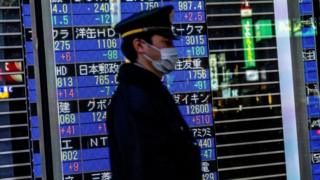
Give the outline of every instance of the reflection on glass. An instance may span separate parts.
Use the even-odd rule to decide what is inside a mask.
[[[6,6],[4,7],[15,6],[19,6],[19,0],[1,0],[0,2],[0,6]]]
[[[0,33],[12,33],[21,32],[20,25],[22,24],[19,22],[0,22]]]
[[[12,20],[14,19],[15,20],[20,18],[19,9],[0,9],[0,17],[1,19]]]
[[[29,134],[27,114],[26,91],[24,83],[24,70],[22,58],[23,58],[22,53],[23,49],[21,38],[22,40],[20,17],[19,0],[0,0],[0,44],[1,48],[0,53],[0,179],[24,179],[30,177],[31,172],[29,146]]]
[[[279,83],[279,75],[274,24],[273,7],[273,3],[251,3],[245,0],[239,2],[220,0],[212,0],[213,4],[207,8],[210,15],[208,18],[208,28],[210,53],[209,63],[211,76],[211,84],[213,92],[213,111],[215,123],[218,165],[219,168],[224,170],[219,172],[219,179],[232,179],[256,177],[267,174],[272,174],[285,173],[283,138],[281,112],[281,105]],[[283,165],[278,165],[260,168],[248,168],[248,166],[254,166],[258,164],[273,163],[283,162]],[[280,151],[272,155],[253,155],[257,153],[264,153],[271,151]]]

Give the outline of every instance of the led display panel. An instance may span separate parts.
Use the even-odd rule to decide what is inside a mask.
[[[173,5],[175,10],[173,18],[173,31],[181,38],[173,42],[179,53],[179,59],[175,71],[164,78],[163,82],[172,94],[201,149],[203,179],[216,179],[215,152],[215,142],[212,111],[212,101],[208,60],[208,50],[205,5],[203,0],[191,1],[136,1],[82,0],[53,0],[51,5],[56,69],[56,79],[59,116],[56,120],[60,123],[61,151],[64,179],[93,179],[97,178],[106,179],[111,178],[111,171],[108,144],[108,134],[105,123],[107,116],[106,111],[117,86],[117,75],[120,65],[124,62],[125,58],[120,49],[121,40],[118,34],[114,31],[113,26],[116,22],[137,12],[167,5]],[[39,131],[35,103],[37,98],[36,93],[33,68],[34,62],[32,49],[30,7],[29,2],[25,0],[23,6],[23,10],[25,34],[25,48],[29,72],[28,87],[30,103],[32,111],[30,116],[32,124],[31,131],[33,148],[34,178],[41,178],[39,146]]]

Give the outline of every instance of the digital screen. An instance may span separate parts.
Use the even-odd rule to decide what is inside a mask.
[[[310,124],[309,128],[310,150],[312,162],[312,175],[314,180],[319,179],[320,177],[320,138],[320,112],[319,85],[318,62],[316,42],[317,40],[317,35],[316,22],[315,18],[319,12],[319,8],[316,2],[314,2],[311,0],[305,0],[299,3],[300,9],[301,20],[302,38],[302,50],[304,65],[304,71],[305,83],[307,99],[307,107],[308,119],[304,120]]]
[[[36,86],[35,81],[34,62],[32,42],[31,35],[32,31],[31,30],[31,24],[30,9],[29,0],[21,0],[22,12],[22,20],[23,24],[22,29],[24,36],[23,38],[24,42],[24,55],[26,70],[27,87],[28,107],[28,115],[30,131],[30,145],[32,161],[32,173],[33,179],[37,179],[41,177],[41,166],[40,164],[41,160],[39,143],[40,139],[40,132],[38,123],[36,97]]]
[[[52,0],[52,16],[56,71],[56,80],[59,116],[57,120],[60,124],[61,146],[64,179],[111,179],[111,172],[108,142],[108,134],[105,122],[107,117],[106,111],[117,86],[117,73],[125,58],[120,49],[121,39],[112,27],[116,22],[137,12],[167,5],[173,5],[175,9],[173,20],[173,32],[182,38],[174,41],[179,53],[179,60],[176,66],[176,70],[165,77],[163,81],[173,95],[174,99],[197,141],[201,151],[203,179],[208,180],[216,179],[216,166],[215,135],[213,126],[212,105],[211,85],[209,66],[205,4],[204,0],[188,1],[139,1],[127,0],[109,2],[109,0]],[[32,123],[31,133],[33,148],[33,165],[34,178],[41,178],[39,146],[39,138],[38,120],[36,110],[36,92],[33,68],[34,62],[32,49],[30,8],[29,2],[25,0],[23,6],[23,16],[25,35],[25,51],[28,73],[28,91],[31,108],[30,118]]]

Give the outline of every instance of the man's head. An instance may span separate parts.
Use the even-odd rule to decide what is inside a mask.
[[[162,76],[167,70],[171,63],[171,61],[165,62],[159,60],[165,57],[168,59],[174,59],[175,55],[175,50],[173,46],[173,41],[176,37],[173,33],[172,28],[172,24],[171,20],[172,16],[173,8],[172,6],[167,6],[162,8],[158,8],[150,11],[145,11],[138,13],[134,14],[116,25],[115,30],[122,35],[123,41],[121,48],[125,56],[133,63],[139,63],[147,69],[153,72],[159,76]]]

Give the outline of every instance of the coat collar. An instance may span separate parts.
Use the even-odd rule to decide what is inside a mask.
[[[153,73],[141,67],[131,63],[128,63],[121,65],[119,72],[119,80],[120,84],[123,83],[133,84],[146,88],[155,88],[157,89],[162,87],[163,85],[160,78]]]

